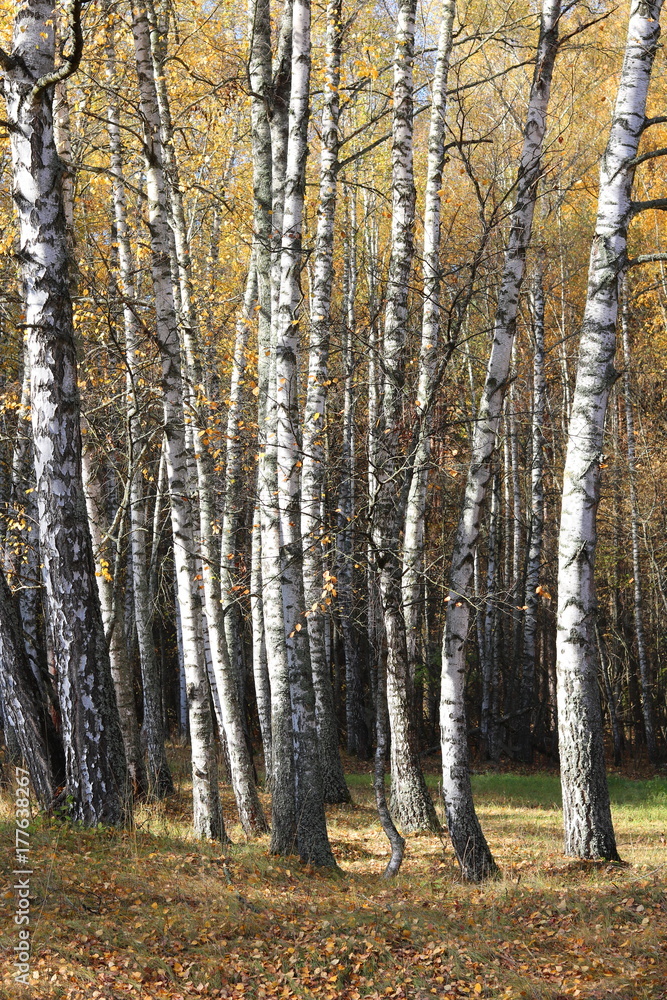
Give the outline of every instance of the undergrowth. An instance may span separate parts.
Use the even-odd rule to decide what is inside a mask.
[[[449,844],[429,835],[410,836],[401,875],[390,884],[382,878],[388,848],[375,816],[369,774],[350,774],[353,806],[328,808],[329,832],[341,871],[322,874],[292,858],[270,857],[267,838],[247,843],[238,824],[230,791],[223,787],[224,810],[234,847],[195,842],[190,832],[186,753],[175,750],[178,793],[166,804],[138,807],[134,829],[89,831],[46,817],[36,817],[31,827],[32,986],[20,987],[13,982],[13,828],[9,794],[0,802],[6,911],[1,941],[4,963],[0,996],[105,1000],[117,998],[324,998],[328,1000],[391,997],[412,1000],[454,1000],[461,997],[608,1000],[658,1000],[667,996],[667,904],[664,848],[667,825],[667,780],[634,780],[612,774],[610,781],[616,831],[623,865],[572,861],[563,857],[558,777],[550,774],[485,773],[472,779],[480,817],[503,877],[479,887],[461,883]]]

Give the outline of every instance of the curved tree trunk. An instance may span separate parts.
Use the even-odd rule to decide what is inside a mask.
[[[2,700],[5,731],[9,725],[17,737],[22,757],[28,769],[39,805],[47,810],[54,806],[58,788],[65,782],[65,754],[62,741],[56,729],[26,655],[22,634],[22,625],[16,601],[6,581],[4,573],[0,570],[0,693]]]
[[[628,225],[632,216],[631,194],[637,150],[644,127],[647,93],[660,31],[659,21],[662,1],[632,0],[624,61],[612,121],[611,132],[601,164],[597,219],[590,257],[587,299],[584,314],[565,465],[559,542],[557,664],[559,743],[566,855],[588,858],[618,859],[606,780],[601,710],[598,686],[598,662],[596,636],[596,600],[594,572],[597,535],[596,520],[605,416],[610,389],[618,375],[614,368],[618,303],[618,280],[626,264]]]

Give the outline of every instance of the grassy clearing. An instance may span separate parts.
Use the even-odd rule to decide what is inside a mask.
[[[188,831],[187,759],[178,749],[179,794],[165,807],[140,807],[133,831],[86,831],[39,817],[32,828],[33,988],[16,987],[12,982],[13,828],[8,795],[0,804],[6,909],[1,941],[4,965],[0,997],[77,998],[264,998],[329,998],[333,1000],[388,997],[422,1000],[473,997],[604,1000],[658,1000],[667,996],[667,905],[664,844],[667,827],[667,780],[638,781],[612,775],[611,786],[620,851],[628,866],[570,862],[560,854],[561,830],[558,778],[548,774],[479,774],[473,780],[482,823],[504,874],[499,881],[479,887],[461,885],[449,846],[430,836],[410,837],[401,876],[389,885],[381,877],[388,850],[376,819],[368,774],[350,774],[355,806],[330,809],[330,837],[343,874],[320,874],[294,860],[269,857],[266,839],[247,845],[237,825],[230,791],[224,788],[224,804],[235,846],[222,852],[215,844],[194,842]]]

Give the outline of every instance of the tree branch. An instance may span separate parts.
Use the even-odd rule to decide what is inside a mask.
[[[65,7],[67,18],[67,36],[63,43],[63,63],[55,70],[39,79],[34,86],[31,92],[31,97],[34,102],[44,91],[48,87],[63,81],[73,75],[79,66],[83,52],[83,35],[81,23],[81,0],[66,0]],[[64,54],[67,45],[71,47],[68,55]]]
[[[667,147],[663,147],[658,149],[644,153],[626,162],[626,166],[636,166],[650,159],[659,157],[667,154]]]
[[[632,258],[627,261],[626,268],[648,263],[664,261],[667,261],[667,253],[655,253],[653,254],[641,255],[635,258]]]
[[[645,201],[635,202],[631,202],[631,210],[633,217],[641,212],[652,209],[659,210],[667,210],[667,198],[659,198]]]

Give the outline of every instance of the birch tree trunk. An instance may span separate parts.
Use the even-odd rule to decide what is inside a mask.
[[[171,273],[171,240],[168,220],[167,199],[161,141],[146,3],[139,2],[134,6],[132,23],[144,135],[144,152],[151,251],[151,269],[156,305],[156,332],[162,360],[161,383],[165,431],[165,446],[179,611],[183,641],[184,666],[187,693],[192,762],[194,827],[199,836],[214,839],[226,839],[220,804],[217,766],[210,701],[209,683],[202,658],[200,635],[201,604],[195,587],[193,557],[195,549],[193,526],[193,502],[189,491],[183,401],[183,386],[178,329]]]
[[[334,228],[337,194],[339,94],[341,46],[341,0],[330,0],[327,10],[326,62],[318,214],[310,318],[309,364],[303,427],[303,461],[301,485],[301,533],[303,541],[304,605],[308,610],[308,636],[316,711],[319,755],[324,801],[330,803],[350,802],[350,794],[347,788],[340,758],[333,692],[325,643],[325,617],[322,604],[324,577],[322,499],[325,483],[325,432],[329,375],[329,352],[333,274]]]
[[[416,403],[419,426],[405,515],[403,555],[402,599],[405,618],[410,684],[414,688],[415,674],[420,661],[420,624],[423,618],[424,594],[423,569],[424,540],[431,440],[433,397],[435,388],[441,320],[440,215],[445,154],[444,145],[448,78],[456,0],[444,0],[433,84],[424,214],[424,246],[423,250],[424,296],[418,390]]]
[[[31,407],[41,551],[59,691],[68,793],[72,798],[72,816],[87,825],[121,822],[130,808],[127,770],[97,590],[91,539],[86,518],[81,469],[80,413],[67,256],[67,241],[61,183],[61,166],[53,138],[53,101],[55,74],[54,2],[30,0],[16,8],[11,56],[2,52],[8,120],[12,123],[11,138],[15,199],[20,225],[20,252],[31,374]],[[77,26],[74,22],[70,43],[75,47],[71,59],[64,61],[61,76],[76,68]]]
[[[537,589],[540,584],[544,519],[544,460],[543,425],[546,397],[546,385],[544,371],[544,330],[545,300],[543,284],[544,254],[540,254],[532,290],[531,307],[534,344],[531,429],[532,443],[531,474],[531,503],[525,587],[523,603],[525,607],[519,705],[520,714],[519,737],[519,751],[522,761],[532,763],[532,717],[535,698],[535,683],[537,620],[540,598]]]
[[[318,752],[315,707],[303,581],[303,553],[300,529],[301,504],[299,474],[304,454],[297,439],[299,420],[297,367],[300,279],[310,79],[310,0],[294,0],[289,131],[286,162],[284,211],[280,259],[281,277],[276,331],[276,382],[277,418],[276,427],[278,498],[280,507],[283,619],[287,642],[295,769],[297,850],[304,860],[320,865],[335,866],[328,839]]]
[[[355,625],[354,574],[355,561],[354,544],[355,489],[355,357],[352,344],[355,325],[355,298],[358,269],[356,255],[356,204],[354,192],[350,190],[349,219],[346,226],[343,302],[343,313],[341,325],[342,359],[345,374],[342,437],[341,472],[339,490],[339,529],[336,536],[338,609],[345,657],[345,704],[348,751],[363,759],[369,756],[368,728],[365,720],[361,642]]]
[[[40,806],[46,810],[53,809],[58,789],[65,781],[65,753],[61,738],[56,729],[26,655],[18,604],[6,581],[4,573],[0,570],[0,692],[3,708],[5,729],[10,727],[16,735],[24,762],[30,773],[31,781]]]
[[[413,241],[415,194],[413,171],[413,58],[415,23],[415,0],[400,0],[398,7],[394,59],[392,173],[392,234],[382,357],[384,372],[382,409],[377,437],[377,491],[372,512],[372,536],[376,555],[387,644],[387,698],[391,736],[391,808],[395,822],[405,831],[428,829],[438,831],[439,823],[421,769],[409,695],[409,669],[401,589],[402,570],[399,543],[402,528],[401,493],[401,456],[400,433],[403,410],[403,390],[405,378],[405,348],[408,314],[408,288],[414,250]]]
[[[643,575],[640,556],[639,522],[636,479],[636,451],[633,409],[631,391],[631,362],[629,333],[627,281],[624,281],[621,321],[623,356],[624,364],[623,387],[626,427],[630,501],[630,517],[633,575],[633,610],[639,667],[639,674],[642,706],[647,752],[650,763],[656,766],[658,762],[653,705],[653,688],[650,668],[647,655],[643,615]]]
[[[243,533],[246,509],[247,491],[244,487],[243,470],[243,435],[242,431],[243,377],[246,369],[248,341],[253,324],[254,307],[257,300],[257,270],[251,258],[243,302],[236,319],[235,340],[229,394],[227,400],[227,420],[225,450],[225,476],[220,545],[220,589],[225,641],[232,674],[235,678],[245,738],[249,740],[243,716],[245,659],[243,633],[244,625],[239,594],[244,590],[244,572]]]
[[[97,586],[105,633],[109,649],[110,663],[129,774],[135,796],[146,795],[147,782],[141,747],[133,685],[127,654],[127,646],[124,625],[124,616],[119,606],[120,588],[114,578],[115,561],[109,537],[104,498],[95,463],[94,450],[90,440],[90,429],[87,423],[82,421],[82,430],[85,434],[82,456],[82,472],[86,504],[95,560]],[[122,528],[123,518],[119,526],[119,533]]]
[[[608,143],[601,163],[597,218],[591,251],[586,305],[584,313],[565,464],[559,542],[557,662],[559,743],[566,855],[588,858],[618,859],[610,809],[605,769],[602,722],[598,685],[598,660],[595,630],[596,606],[594,571],[597,536],[596,523],[605,416],[610,388],[618,376],[614,366],[619,279],[627,260],[627,230],[632,214],[631,195],[637,149],[645,124],[646,98],[660,31],[659,23],[662,1],[632,0],[626,47]]]
[[[471,446],[471,457],[461,516],[455,538],[449,582],[449,592],[443,641],[440,720],[443,764],[443,792],[449,832],[465,878],[476,881],[494,873],[496,867],[475,813],[470,783],[464,697],[465,681],[465,650],[470,612],[469,592],[475,546],[479,532],[480,514],[490,473],[490,468],[509,372],[520,290],[524,274],[526,249],[530,241],[554,62],[558,46],[559,0],[544,0],[534,75],[530,91],[524,137],[516,184],[516,199],[510,215],[510,234],[498,297],[492,347]]]
[[[247,834],[266,831],[267,827],[255,785],[249,743],[246,739],[243,721],[243,661],[232,663],[225,633],[220,575],[220,552],[214,532],[215,498],[213,483],[213,462],[208,446],[209,429],[205,409],[203,377],[197,319],[191,282],[188,238],[164,67],[164,57],[152,0],[146,3],[156,99],[152,117],[159,121],[170,200],[175,259],[172,264],[180,302],[180,314],[188,376],[187,401],[195,443],[193,450],[196,472],[196,487],[199,499],[199,518],[204,604],[214,682],[211,686],[217,693],[222,726],[229,758],[232,785],[242,826]],[[232,448],[232,464],[226,475],[227,501],[231,506],[234,486],[238,478]],[[229,544],[231,527],[228,508],[223,523],[223,535]],[[231,407],[230,419],[238,419],[238,411]],[[236,640],[231,648],[238,650]],[[224,551],[225,561],[230,552]],[[233,638],[231,627],[228,634]]]
[[[143,479],[138,460],[144,435],[142,426],[140,401],[138,397],[138,381],[141,376],[140,333],[135,303],[137,298],[134,277],[134,265],[128,224],[121,139],[113,23],[107,2],[104,8],[107,14],[106,67],[109,101],[107,114],[114,215],[118,248],[119,282],[123,305],[123,320],[127,369],[126,388],[128,411],[128,459],[130,468],[129,527],[132,573],[132,590],[143,691],[143,714],[142,735],[147,751],[148,795],[161,799],[173,793],[174,786],[166,755],[160,670],[156,659],[152,623],[149,569],[147,562],[147,548],[146,501],[143,494]],[[155,511],[159,525],[161,501],[160,479],[164,466],[161,452]],[[154,546],[160,533],[154,530]]]
[[[274,78],[271,63],[271,26],[268,0],[250,0],[249,15],[250,46],[249,67],[253,164],[253,239],[258,278],[259,315],[258,332],[258,504],[261,542],[259,546],[262,611],[271,701],[271,772],[272,812],[270,849],[272,853],[288,855],[294,851],[296,822],[293,742],[287,654],[282,602],[279,510],[277,505],[275,352],[274,289],[277,285],[271,251],[275,249],[274,227],[282,216],[282,165],[279,157],[273,157],[273,138],[283,148],[282,136],[290,82],[290,60],[284,56],[291,46],[291,7],[284,11],[280,30],[278,68]]]

